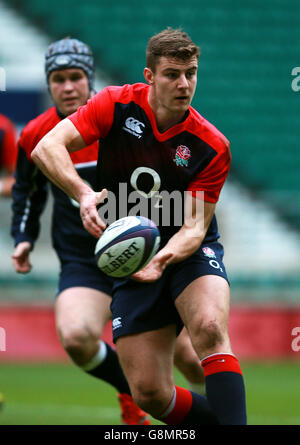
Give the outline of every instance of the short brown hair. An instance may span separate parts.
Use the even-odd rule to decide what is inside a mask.
[[[200,49],[191,39],[188,34],[179,29],[173,29],[169,27],[150,38],[146,52],[146,65],[154,72],[158,61],[160,57],[171,57],[183,60],[187,60],[194,56],[198,59],[200,54]]]

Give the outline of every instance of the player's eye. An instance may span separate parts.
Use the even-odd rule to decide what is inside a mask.
[[[174,72],[169,72],[171,73],[167,73],[166,75],[169,79],[173,79],[177,78],[177,74]]]
[[[196,72],[194,70],[192,71],[187,72],[186,76],[187,78],[191,78],[195,76]]]
[[[60,77],[54,77],[53,80],[54,82],[59,83],[63,83],[64,82],[64,78]]]
[[[79,74],[78,74],[71,76],[70,80],[75,81],[77,81],[81,79],[83,77]]]

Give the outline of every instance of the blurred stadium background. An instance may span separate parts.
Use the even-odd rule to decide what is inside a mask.
[[[43,59],[46,46],[53,40],[68,36],[79,38],[91,45],[96,59],[98,90],[109,84],[120,84],[143,81],[145,47],[150,36],[168,26],[183,27],[201,47],[197,92],[193,104],[201,114],[218,127],[230,140],[233,158],[232,171],[222,193],[217,213],[225,251],[225,261],[231,281],[232,305],[230,328],[234,350],[244,362],[248,398],[249,424],[300,424],[299,404],[300,332],[300,216],[299,135],[300,91],[292,87],[292,70],[300,64],[299,54],[300,4],[297,0],[246,0],[239,2],[232,0],[190,1],[186,4],[177,0],[153,0],[149,3],[132,0],[51,0],[0,0],[0,65],[6,72],[6,91],[0,91],[0,111],[12,119],[19,129],[50,105],[45,85]],[[0,390],[4,395],[4,409],[0,416],[0,424],[115,424],[119,422],[116,398],[112,389],[88,378],[70,364],[56,337],[52,308],[58,270],[58,263],[50,244],[51,197],[43,216],[40,239],[32,255],[33,270],[29,276],[17,276],[13,270],[10,258],[14,246],[9,234],[11,200],[0,200],[0,235],[1,257],[0,282],[0,326],[6,334],[5,347],[0,348]]]

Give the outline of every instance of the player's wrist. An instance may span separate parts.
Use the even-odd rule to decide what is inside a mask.
[[[86,199],[90,199],[90,198],[95,196],[96,194],[96,192],[89,187],[85,182],[81,181],[82,182],[78,185],[77,190],[74,194],[74,199],[75,199],[80,203]]]
[[[33,244],[29,241],[24,240],[24,241],[19,242],[16,246],[17,247],[22,247],[24,249],[28,250],[29,252],[33,250]]]
[[[179,232],[172,237],[167,244],[164,249],[164,253],[167,254],[168,252],[172,253],[172,257],[168,264],[172,264],[177,263],[183,261],[189,257],[198,250],[203,240],[198,237],[188,236],[184,236],[183,231],[180,234]]]

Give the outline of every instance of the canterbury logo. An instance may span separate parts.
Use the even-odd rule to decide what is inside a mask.
[[[121,317],[118,317],[114,319],[113,318],[112,325],[113,330],[117,329],[118,328],[122,327]]]
[[[141,138],[145,125],[143,123],[132,117],[128,117],[125,122],[125,126],[122,128],[126,131],[130,133],[139,138]]]

